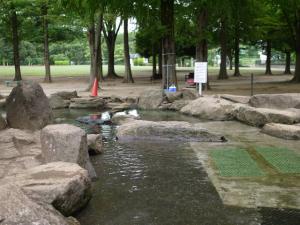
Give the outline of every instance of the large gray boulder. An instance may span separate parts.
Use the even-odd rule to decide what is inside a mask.
[[[262,132],[269,135],[284,139],[293,140],[300,140],[300,126],[294,125],[290,125],[274,123],[269,123],[271,124],[267,124],[263,127]]]
[[[82,98],[72,98],[71,101],[70,106],[68,107],[72,108],[83,109],[87,108],[94,109],[99,109],[99,110],[104,108],[106,104],[105,100],[99,97],[84,97]]]
[[[88,134],[87,136],[88,150],[90,155],[95,155],[104,153],[103,152],[103,147],[102,136],[99,134]]]
[[[6,101],[7,119],[8,125],[12,128],[24,129],[35,130],[41,129],[52,122],[53,117],[51,108],[49,104],[49,101],[40,85],[34,82],[21,82],[18,86],[13,89]]]
[[[91,197],[91,181],[87,171],[76,164],[64,162],[55,162],[35,167],[25,171],[24,172],[13,177],[12,179],[8,178],[5,180],[11,180],[15,185],[20,187],[26,195],[35,200],[44,204],[51,204],[65,216],[70,216],[87,204]]]
[[[180,112],[186,114],[198,117],[198,118],[212,120],[220,121],[227,120],[231,120],[233,119],[233,115],[232,113],[234,109],[235,108],[233,103],[224,99],[219,98],[215,97],[201,97],[191,102],[180,110]]]
[[[0,203],[2,207],[0,207],[0,223],[6,225],[27,224],[63,225],[80,224],[73,218],[67,218],[64,216],[69,216],[80,209],[85,206],[91,197],[91,182],[88,176],[87,171],[75,164],[62,162],[57,162],[36,167],[25,171],[15,176],[5,178],[0,185]]]
[[[207,142],[222,142],[227,140],[223,136],[213,133],[201,127],[201,124],[194,125],[187,122],[175,121],[162,121],[158,122],[139,120],[135,120],[123,124],[117,128],[117,136],[120,141],[141,140],[150,140],[173,141],[184,141]]]
[[[0,187],[0,205],[1,203],[0,212],[0,220],[1,224],[6,225],[15,225],[19,224],[30,225],[38,224],[47,225],[70,225],[63,216],[51,206],[42,206],[38,203],[32,200],[27,196],[23,192],[19,187],[17,187],[13,184],[8,184]]]
[[[90,161],[88,153],[87,136],[84,130],[78,127],[72,125],[66,124],[60,124],[56,125],[50,125],[44,128],[41,132],[41,136],[42,156],[46,163],[60,161],[75,163],[88,170],[89,174],[91,178],[96,178],[96,174],[94,169]]]
[[[245,105],[237,105],[234,111],[234,115],[236,119],[247,124],[260,127],[268,123],[273,123],[292,124],[296,123],[300,121],[300,109],[290,109],[282,110],[263,108],[258,108],[252,107]]]
[[[250,102],[249,102],[251,106],[259,108],[266,108],[281,109],[296,108],[300,109],[300,93],[289,93],[285,94],[261,94],[251,97]]]
[[[138,104],[138,108],[148,110],[154,110],[158,109],[161,104],[162,103],[164,99],[163,98],[163,94],[161,90],[148,90],[141,94],[141,95],[139,98]]]
[[[6,121],[2,116],[0,113],[0,130],[1,130],[5,129],[7,125]]]

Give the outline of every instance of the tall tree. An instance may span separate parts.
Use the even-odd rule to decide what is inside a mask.
[[[221,58],[220,69],[218,79],[228,79],[227,66],[227,19],[225,16],[221,16],[220,23],[220,38],[221,54]]]
[[[49,39],[48,20],[48,1],[42,2],[41,11],[43,19],[43,24],[44,42],[44,59],[45,71],[45,75],[44,82],[49,83],[51,83],[52,82],[50,66],[50,62],[49,45]]]
[[[270,39],[269,38],[266,42],[266,53],[267,57],[266,62],[266,69],[265,74],[268,75],[272,75],[271,66],[272,50],[272,43]]]
[[[87,34],[90,50],[90,72],[88,89],[91,88],[95,79],[99,80],[103,79],[102,68],[101,43],[101,32],[103,28],[103,15],[107,2],[104,0],[92,0],[76,0],[72,1],[64,0],[59,0],[64,9],[65,13],[69,13],[80,17],[83,25],[87,28]]]
[[[123,21],[122,20],[118,20],[118,15],[115,13],[109,13],[109,12],[105,14],[104,21],[103,32],[108,51],[108,69],[107,78],[113,79],[120,78],[116,73],[115,70],[115,47],[116,39]]]
[[[132,73],[130,61],[129,43],[128,32],[128,19],[126,18],[124,18],[124,53],[124,59],[125,69],[125,73],[123,81],[123,83],[134,83],[133,76],[132,78]]]
[[[207,35],[208,31],[208,22],[209,6],[207,1],[193,1],[196,5],[195,10],[196,10],[195,14],[196,24],[196,35],[197,33],[196,42],[196,56],[195,58],[197,62],[208,62],[208,39]],[[207,77],[206,89],[209,90],[210,88],[209,81],[209,77]]]
[[[286,26],[288,30],[285,35],[287,35],[292,41],[292,47],[296,54],[296,58],[295,73],[292,82],[300,83],[300,0],[291,0],[287,1],[281,0],[270,0],[269,2],[272,4],[275,9],[279,10],[282,16],[282,20],[284,21]],[[289,56],[287,56],[287,61],[289,58]]]
[[[23,80],[22,79],[20,67],[20,62],[19,43],[19,28],[18,30],[19,25],[17,13],[17,11],[14,3],[11,3],[10,8],[10,15],[12,34],[13,47],[14,59],[15,72],[15,76],[14,80],[17,81]]]

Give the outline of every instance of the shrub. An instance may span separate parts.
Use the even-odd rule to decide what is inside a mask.
[[[68,60],[57,60],[59,61],[55,61],[54,64],[57,65],[70,65],[70,61]]]

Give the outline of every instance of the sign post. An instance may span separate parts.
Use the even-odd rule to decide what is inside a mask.
[[[202,85],[203,83],[207,83],[207,81],[208,67],[207,62],[195,62],[194,78],[194,82],[197,83],[198,83],[199,91],[199,95],[202,96]]]

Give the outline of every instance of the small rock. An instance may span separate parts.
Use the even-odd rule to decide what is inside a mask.
[[[134,120],[139,119],[139,117],[132,115],[123,113],[121,114],[116,113],[118,114],[113,115],[112,120],[111,120],[113,124],[118,125],[122,125],[122,124],[130,122]]]
[[[136,105],[129,103],[123,103],[121,104],[116,106],[112,108],[111,112],[114,114],[114,113],[121,112],[127,110],[136,108]]]
[[[235,95],[224,94],[220,95],[220,97],[226,100],[228,100],[234,103],[248,104],[250,100],[250,97],[248,96],[241,96]]]
[[[6,107],[6,99],[4,98],[5,99],[0,99],[0,109],[2,109]]]
[[[85,131],[78,127],[72,125],[66,124],[60,124],[56,125],[50,125],[44,128],[41,132],[41,136],[42,156],[46,163],[59,161],[75,163],[88,170],[89,174],[92,179],[96,178],[96,174],[94,169],[91,164],[88,153],[87,138]]]
[[[1,114],[0,115],[0,130],[2,130],[6,128],[7,126],[6,120],[3,118]]]
[[[52,122],[53,117],[52,112],[49,101],[40,85],[34,82],[29,83],[25,82],[21,82],[18,86],[14,88],[7,99],[6,103],[7,117],[7,121],[8,125],[12,128],[23,129],[36,130],[41,129]]]
[[[171,108],[172,103],[163,102],[158,108],[160,110],[169,110],[170,106]]]
[[[88,150],[90,155],[95,155],[102,154],[103,152],[103,144],[101,135],[97,134],[88,134],[87,136]]]
[[[122,100],[120,101],[133,104],[137,104],[138,100],[137,102],[138,99],[135,97],[124,97],[120,99]]]
[[[267,124],[263,127],[262,132],[269,135],[284,139],[293,140],[300,140],[300,126],[294,125],[290,125],[274,123],[271,123]]]
[[[49,102],[52,109],[57,109],[68,108],[70,104],[70,101],[69,100],[65,100],[61,97],[57,95],[51,95],[50,99],[49,97]]]
[[[98,110],[105,108],[105,105],[106,103],[104,99],[97,97],[87,97],[83,98],[73,98],[71,99],[71,103],[69,107],[71,108],[75,108],[82,109],[89,108],[100,109]]]
[[[70,91],[72,92],[66,91],[60,91],[62,92],[58,92],[51,95],[54,96],[58,96],[64,100],[71,100],[73,98],[79,98],[78,93],[77,95],[77,91]]]

